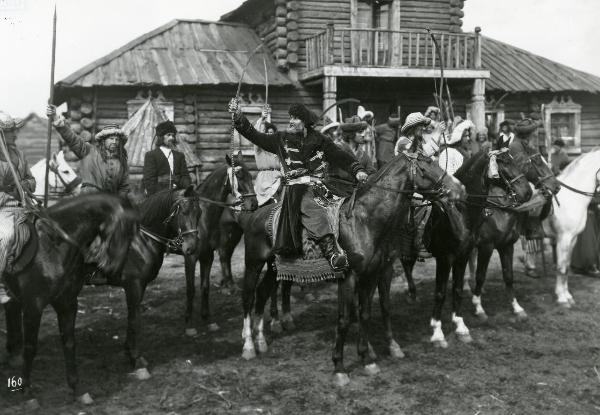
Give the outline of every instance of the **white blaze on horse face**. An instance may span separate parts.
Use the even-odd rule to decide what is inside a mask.
[[[63,192],[65,187],[62,181],[68,184],[73,182],[77,178],[77,174],[75,172],[70,166],[65,159],[63,150],[58,153],[53,155],[50,161],[50,166],[51,168],[48,173],[49,188],[54,192]],[[44,194],[45,179],[46,159],[42,159],[31,167],[31,172],[36,181],[36,188],[34,192],[35,196],[43,196]],[[62,180],[55,174],[55,171],[59,173]]]

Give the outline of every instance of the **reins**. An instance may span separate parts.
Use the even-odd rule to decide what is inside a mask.
[[[599,193],[595,191],[593,192],[588,192],[577,189],[561,181],[557,178],[558,183],[568,189],[576,193],[586,196],[590,197],[594,197]]]

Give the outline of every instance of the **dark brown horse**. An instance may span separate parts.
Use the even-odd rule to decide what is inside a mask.
[[[436,276],[434,306],[431,322],[433,333],[430,341],[436,346],[447,347],[441,324],[441,316],[451,270],[453,283],[452,292],[452,320],[456,327],[456,333],[460,341],[471,342],[470,333],[463,320],[461,306],[464,275],[470,253],[476,245],[486,212],[484,202],[493,185],[506,189],[512,202],[522,203],[529,199],[532,193],[528,183],[515,161],[506,150],[497,154],[498,178],[489,177],[490,163],[490,155],[486,152],[477,153],[465,162],[454,176],[464,184],[469,195],[465,204],[459,204],[458,213],[467,227],[469,236],[464,244],[459,244],[447,215],[442,213],[437,206],[433,207],[430,220],[431,228],[431,237],[430,250],[436,260]],[[408,282],[412,282],[412,270],[416,261],[403,259],[402,262]]]
[[[84,277],[91,266],[85,262],[91,244],[99,236],[102,242],[96,265],[109,277],[119,274],[127,258],[128,248],[137,231],[137,216],[129,203],[114,196],[103,194],[89,194],[63,200],[46,210],[45,214],[61,228],[61,232],[57,232],[40,220],[36,222],[34,234],[25,249],[31,249],[28,245],[37,243],[37,249],[32,259],[21,264],[17,261],[15,269],[6,275],[7,286],[16,295],[14,300],[5,305],[7,328],[7,350],[12,363],[19,363],[22,355],[22,379],[25,392],[30,394],[32,364],[37,351],[38,334],[42,312],[49,303],[56,312],[65,358],[67,381],[76,396],[86,403],[91,403],[91,397],[78,389],[78,379],[75,355],[75,323],[78,305],[77,297],[84,284]]]
[[[113,284],[124,287],[126,297],[128,312],[127,338],[125,344],[125,349],[133,368],[135,377],[142,380],[150,377],[147,367],[148,363],[139,350],[139,338],[142,326],[141,313],[141,304],[147,285],[157,277],[164,260],[164,255],[171,244],[178,239],[181,244],[181,253],[186,257],[192,255],[197,248],[198,232],[202,211],[198,204],[196,194],[191,186],[186,189],[178,190],[164,190],[150,196],[138,206],[141,225],[141,229],[132,245],[121,275]]]
[[[391,275],[393,261],[397,255],[396,249],[400,235],[398,231],[404,224],[413,190],[429,193],[433,188],[432,196],[442,195],[442,187],[452,201],[464,196],[464,188],[457,180],[445,174],[431,159],[421,156],[403,154],[388,164],[368,181],[357,193],[351,215],[340,214],[340,244],[348,254],[350,266],[345,278],[338,282],[338,313],[335,346],[333,356],[337,384],[343,385],[348,382],[348,376],[344,373],[343,350],[346,337],[353,314],[359,321],[358,351],[368,373],[374,373],[379,370],[368,353],[367,329],[369,325],[372,299],[375,289],[379,286],[381,307],[391,355],[400,357],[403,353],[393,337],[389,311],[389,288],[384,283]],[[245,251],[245,269],[243,293],[244,323],[243,334],[244,340],[243,357],[248,358],[256,356],[252,335],[251,314],[253,307],[258,318],[256,340],[260,352],[268,348],[263,334],[264,324],[262,317],[265,305],[276,279],[271,241],[266,231],[265,224],[274,206],[265,206],[253,213],[240,215],[240,223],[244,231]],[[266,262],[267,268],[265,276],[259,281],[259,275]],[[349,210],[351,201],[347,200],[342,207],[342,212]]]
[[[486,201],[488,206],[486,215],[478,233],[476,244],[477,251],[476,285],[473,291],[472,302],[475,308],[475,315],[485,322],[487,316],[481,304],[481,297],[490,259],[494,250],[498,251],[502,266],[502,273],[509,301],[517,318],[523,319],[528,316],[516,299],[513,288],[513,268],[514,244],[518,240],[523,223],[528,217],[509,208],[493,207],[494,204],[502,206],[510,205],[510,196],[504,187],[493,186],[490,190],[490,199]],[[556,194],[560,189],[560,185],[550,168],[539,153],[514,154],[521,171],[525,173],[527,179],[547,195]]]
[[[225,164],[215,169],[197,189],[200,199],[199,203],[203,213],[199,226],[199,238],[197,247],[192,254],[185,257],[186,288],[187,296],[185,318],[187,336],[197,336],[194,319],[193,306],[195,294],[195,272],[196,262],[200,261],[200,278],[201,318],[208,326],[211,331],[219,330],[216,323],[209,324],[209,307],[210,273],[214,257],[214,251],[219,249],[223,273],[231,275],[230,258],[240,238],[239,228],[234,222],[223,228],[220,223],[223,213],[226,208],[252,209],[255,207],[256,201],[254,194],[252,176],[244,164],[241,152],[234,156],[235,169],[231,167],[231,158],[227,155]]]

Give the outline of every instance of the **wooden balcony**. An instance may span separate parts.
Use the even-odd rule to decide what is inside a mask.
[[[407,30],[359,29],[349,28],[335,29],[330,25],[327,30],[305,39],[306,53],[306,69],[301,75],[302,81],[322,75],[359,76],[410,76],[428,77],[439,73],[441,55],[442,64],[449,77],[475,78],[482,77],[489,77],[489,73],[481,70],[481,36],[477,33],[434,33],[439,47],[439,55],[430,36],[426,31]]]

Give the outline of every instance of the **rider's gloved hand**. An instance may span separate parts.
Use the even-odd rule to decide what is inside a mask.
[[[61,127],[65,125],[65,121],[64,117],[56,115],[56,106],[51,104],[47,104],[46,114],[49,120],[53,120],[53,125],[56,127]]]

